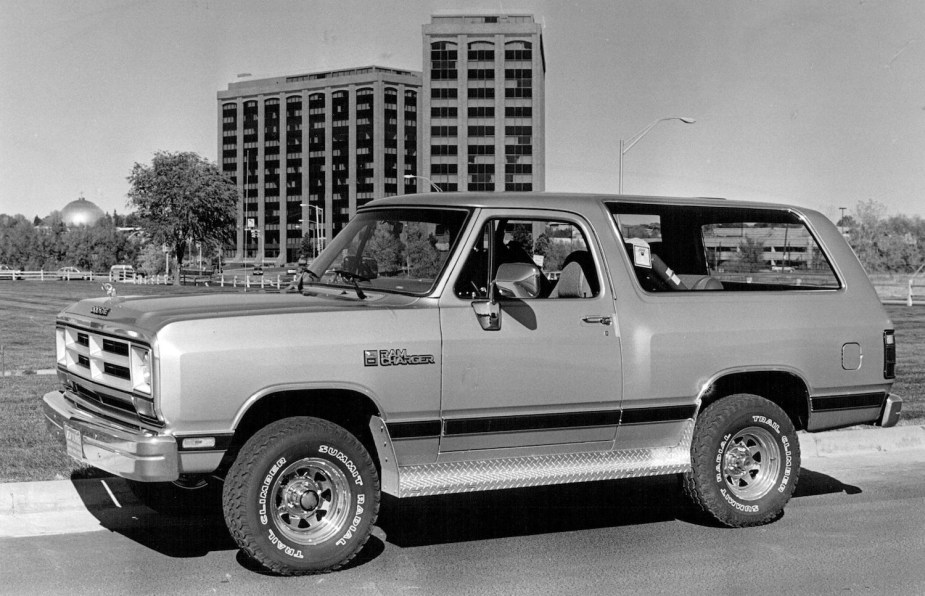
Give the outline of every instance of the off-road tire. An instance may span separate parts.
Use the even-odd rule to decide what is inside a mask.
[[[223,495],[223,509],[226,523],[235,541],[245,553],[269,571],[283,575],[299,575],[332,571],[348,563],[366,543],[378,513],[380,498],[379,478],[371,457],[359,440],[342,427],[324,420],[308,417],[293,417],[274,422],[256,433],[242,447],[225,480]]]
[[[692,470],[684,476],[684,491],[697,507],[724,525],[731,527],[744,527],[766,524],[780,517],[796,486],[800,469],[800,449],[792,421],[780,407],[765,398],[748,394],[735,394],[714,402],[701,413],[695,425],[691,451]]]
[[[179,516],[190,516],[217,515],[221,504],[222,486],[219,480],[207,476],[198,478],[182,479],[176,482],[143,482],[127,480],[127,484],[131,491],[140,502],[150,508],[160,513]]]

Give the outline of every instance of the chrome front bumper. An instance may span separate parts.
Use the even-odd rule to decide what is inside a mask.
[[[174,437],[153,433],[149,431],[128,429],[73,407],[60,391],[53,391],[42,397],[47,427],[66,447],[70,456],[76,460],[124,478],[142,481],[173,481],[179,477],[179,461],[177,444]]]

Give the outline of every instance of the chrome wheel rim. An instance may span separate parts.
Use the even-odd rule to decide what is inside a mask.
[[[274,483],[268,503],[276,525],[285,537],[298,544],[309,545],[321,543],[342,532],[349,515],[352,491],[345,475],[341,470],[326,460],[315,458],[305,458],[291,464],[282,471]]]
[[[725,484],[733,495],[742,500],[749,501],[760,499],[768,493],[777,482],[782,463],[778,444],[771,432],[759,427],[749,427],[740,431],[727,442],[723,452],[723,464],[722,471]]]

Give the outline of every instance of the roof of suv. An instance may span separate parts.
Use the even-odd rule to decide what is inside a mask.
[[[803,212],[807,210],[795,206],[772,203],[741,201],[733,201],[720,198],[690,197],[660,197],[652,196],[542,192],[499,192],[495,193],[475,192],[443,192],[402,195],[378,199],[367,204],[362,207],[403,206],[430,206],[437,205],[451,207],[479,207],[483,208],[502,207],[529,209],[544,208],[543,202],[556,201],[554,207],[559,208],[609,201],[662,204],[721,206],[730,207],[792,209]]]

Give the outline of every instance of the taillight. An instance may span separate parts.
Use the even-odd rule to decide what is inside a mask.
[[[894,330],[885,330],[883,334],[884,362],[884,379],[895,379],[896,351]]]

